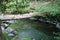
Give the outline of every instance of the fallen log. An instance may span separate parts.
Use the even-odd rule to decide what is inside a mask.
[[[29,13],[25,14],[21,14],[13,15],[1,15],[0,18],[2,20],[15,20],[25,18],[29,18],[33,16],[36,16],[38,14],[32,13],[27,14]]]

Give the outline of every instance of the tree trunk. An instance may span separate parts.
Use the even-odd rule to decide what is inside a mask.
[[[0,21],[0,40],[3,40],[2,35],[1,24],[1,19]]]

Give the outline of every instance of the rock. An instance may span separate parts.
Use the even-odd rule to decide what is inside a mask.
[[[60,23],[57,23],[56,26],[56,28],[60,29]]]
[[[13,20],[9,20],[7,21],[3,21],[3,23],[10,24],[14,23],[14,21]]]
[[[31,17],[33,18],[28,18],[31,20],[37,20],[37,18]]]
[[[5,21],[11,24],[14,23],[14,20],[9,20],[11,21]]]
[[[5,28],[6,27],[10,26],[8,24],[4,24]]]
[[[14,30],[15,29],[13,29],[9,27],[6,29],[5,30],[10,33],[11,32]]]
[[[9,32],[8,36],[12,37],[16,36],[14,34],[10,33]]]

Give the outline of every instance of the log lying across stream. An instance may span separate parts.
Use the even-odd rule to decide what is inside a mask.
[[[1,15],[0,18],[2,20],[13,20],[25,18],[29,18],[33,16],[37,16],[36,15],[35,13],[26,13],[28,14],[19,15],[21,14],[13,15]]]

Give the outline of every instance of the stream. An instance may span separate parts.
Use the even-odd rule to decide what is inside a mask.
[[[18,35],[14,37],[15,39],[16,40],[54,40],[54,35],[52,34],[56,31],[59,31],[55,29],[57,28],[54,26],[54,25],[46,23],[36,20],[24,19],[19,19],[21,20],[16,20],[15,23],[12,24],[12,26],[10,26],[11,28],[16,30],[18,34]],[[8,31],[9,29],[6,30],[10,33],[10,31]],[[12,32],[14,31],[13,29]],[[9,27],[8,26],[8,28],[9,28]],[[10,30],[11,30],[11,29],[10,28]],[[15,32],[14,33],[15,35]],[[11,35],[10,34],[10,36],[11,36]]]
[[[46,36],[43,32],[40,32],[37,30],[31,27],[27,27],[26,29],[23,29],[19,31],[19,38],[21,38],[16,40],[27,40],[25,39],[34,40],[48,40],[47,34]]]
[[[21,23],[18,25],[22,28],[19,28],[17,32],[18,32],[18,36],[14,39],[17,40],[52,40],[53,38],[52,31],[48,29],[47,25],[48,27],[48,25],[37,21],[33,21],[26,19],[21,19],[23,20],[18,20],[17,24],[18,23]],[[21,25],[22,25],[22,26],[21,27]],[[52,36],[51,37],[51,35],[52,35]]]

